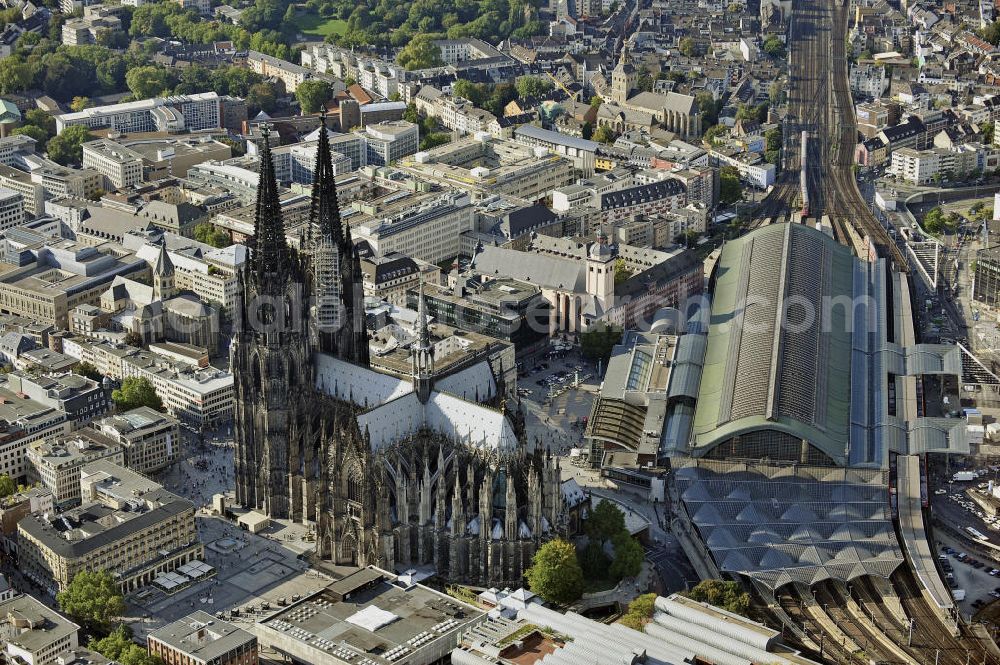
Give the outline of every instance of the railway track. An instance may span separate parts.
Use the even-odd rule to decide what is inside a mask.
[[[851,651],[840,644],[834,639],[830,638],[815,619],[802,610],[806,602],[813,602],[811,598],[807,600],[795,593],[783,593],[778,595],[777,600],[784,611],[803,631],[806,635],[818,645],[820,645],[821,653],[815,655],[828,662],[841,663],[850,663],[853,657]]]
[[[988,653],[977,637],[964,630],[960,639],[955,637],[944,625],[923,596],[919,583],[909,568],[904,564],[894,572],[891,579],[907,616],[913,619],[915,625],[911,649],[921,653],[924,660],[930,663],[937,662],[938,665],[1000,665],[1000,661]]]
[[[896,656],[891,649],[886,647],[884,643],[888,638],[874,629],[865,621],[857,617],[849,611],[847,599],[833,585],[826,583],[821,583],[816,586],[816,600],[838,628],[846,634],[861,648],[865,655],[887,665],[912,665]]]

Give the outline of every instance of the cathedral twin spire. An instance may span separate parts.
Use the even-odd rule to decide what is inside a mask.
[[[255,218],[255,235],[252,248],[251,263],[251,271],[258,288],[267,285],[280,285],[287,278],[292,267],[291,251],[286,241],[274,168],[269,142],[270,127],[262,124],[261,129],[263,141],[261,152]]]

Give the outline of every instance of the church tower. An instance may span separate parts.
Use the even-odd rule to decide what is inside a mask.
[[[427,309],[423,283],[422,279],[419,288],[417,323],[418,327],[417,338],[411,350],[412,376],[417,396],[421,403],[426,403],[433,389],[434,361],[434,348],[430,341]]]
[[[322,118],[315,165],[309,231],[311,238],[311,269],[313,284],[312,320],[315,330],[313,334],[318,350],[332,354],[343,360],[364,366],[369,366],[368,340],[365,322],[363,285],[359,254],[353,244],[349,225],[343,225],[340,215],[325,115]]]
[[[174,295],[175,289],[175,274],[174,267],[167,251],[165,238],[163,238],[160,243],[158,256],[153,267],[153,276],[152,283],[154,299],[163,301],[170,298]]]
[[[637,86],[638,80],[638,74],[636,68],[632,63],[627,51],[627,45],[623,45],[619,62],[612,73],[611,96],[613,101],[620,105],[624,105],[628,98],[631,91]]]
[[[273,518],[312,519],[315,511],[315,486],[320,466],[311,431],[312,352],[308,337],[308,314],[303,295],[309,291],[299,254],[287,244],[269,143],[268,128],[264,128],[261,154],[254,237],[250,245],[250,257],[240,275],[242,296],[236,307],[231,359],[234,376],[235,407],[234,412],[237,447],[235,464],[237,501],[247,508],[256,509]]]
[[[588,253],[586,279],[586,289],[588,294],[598,299],[605,308],[610,307],[614,296],[614,274],[615,270],[614,257],[609,246],[607,237],[602,230],[598,235],[597,241],[592,244]]]

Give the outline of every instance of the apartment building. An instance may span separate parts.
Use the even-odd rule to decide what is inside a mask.
[[[121,19],[113,15],[105,15],[103,16],[87,16],[79,18],[71,18],[63,24],[61,34],[63,44],[72,46],[96,43],[102,34],[118,31],[122,29]]]
[[[211,0],[173,0],[184,9],[193,9],[203,16],[212,16],[212,5]]]
[[[42,441],[33,441],[27,448],[27,457],[32,467],[28,477],[34,482],[40,482],[52,492],[55,506],[64,507],[79,504],[81,499],[80,474],[82,467],[91,462],[106,458],[120,465],[125,464],[123,447],[109,437],[90,427],[85,427],[65,436]]]
[[[181,443],[179,423],[176,419],[147,407],[140,407],[130,411],[105,418],[95,422],[93,427],[121,446],[124,451],[125,466],[145,475],[159,471],[176,461],[181,452]]]
[[[255,635],[203,611],[197,611],[149,634],[147,638],[147,648],[151,656],[157,656],[167,665],[258,665],[258,643]]]
[[[149,99],[90,108],[82,111],[56,116],[57,133],[61,133],[67,126],[82,125],[92,129],[108,128],[123,133],[148,132],[169,132],[194,131],[221,127],[224,99],[214,92],[192,94]]]
[[[684,185],[680,180],[668,179],[667,180],[609,192],[599,195],[599,207],[601,211],[601,219],[605,222],[613,225],[618,222],[640,215],[651,215],[664,213],[683,207],[687,202],[687,193]]]
[[[21,594],[0,602],[0,636],[7,662],[28,665],[56,665],[65,662],[61,657],[79,646],[78,626],[30,595]]]
[[[103,187],[107,192],[137,185],[143,180],[143,159],[140,154],[114,141],[106,139],[84,142],[82,163],[85,168],[90,168],[101,174],[103,178]]]
[[[14,493],[0,499],[0,546],[6,554],[16,554],[16,547],[17,523],[27,515],[36,512],[52,512],[55,508],[52,492],[47,487],[37,486]],[[0,601],[6,600],[0,592]]]
[[[389,217],[372,219],[351,228],[355,240],[366,240],[375,252],[382,255],[397,252],[428,263],[437,263],[458,256],[460,247],[460,235],[464,232],[473,230],[475,226],[475,209],[468,193],[451,191],[434,198],[417,207],[408,209]]]
[[[418,110],[426,115],[437,119],[443,126],[462,134],[488,131],[491,123],[496,122],[496,117],[491,113],[477,107],[467,100],[452,97],[432,86],[423,86],[414,98],[414,102]]]
[[[24,198],[22,194],[16,191],[0,186],[0,232],[22,224],[25,219],[25,207]]]
[[[198,425],[209,425],[226,421],[231,417],[233,408],[233,374],[213,367],[193,367],[150,351],[144,351],[122,344],[113,344],[105,341],[65,339],[64,352],[94,365],[101,373],[119,381],[130,376],[143,377],[150,381],[163,401],[167,413],[181,420]]]
[[[265,78],[276,78],[283,82],[287,94],[293,94],[298,86],[303,82],[316,77],[316,72],[297,64],[256,51],[250,50],[247,54],[247,63],[253,71]]]
[[[900,148],[892,152],[889,171],[905,181],[918,185],[924,185],[944,179],[952,179],[961,174],[970,174],[979,171],[979,152],[974,145],[964,144],[950,149],[936,148],[921,150],[910,148]]]
[[[18,526],[19,565],[23,574],[40,585],[52,596],[64,589],[79,571],[107,570],[112,574],[124,594],[154,582],[158,576],[204,558],[204,548],[197,536],[194,505],[138,473],[105,459],[89,463],[80,469],[81,505],[60,514],[33,514],[23,519]]]

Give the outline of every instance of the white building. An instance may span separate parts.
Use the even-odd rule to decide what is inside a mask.
[[[126,133],[165,131],[169,132],[192,131],[217,128],[221,126],[223,100],[215,91],[188,95],[179,95],[163,98],[156,98],[91,108],[78,112],[55,116],[57,133],[61,133],[67,126],[82,125],[92,129],[107,128]]]
[[[108,139],[101,139],[82,144],[83,156],[82,163],[85,168],[92,168],[104,177],[104,189],[111,191],[134,186],[142,182],[143,164],[142,155],[120,144]]]
[[[765,189],[775,183],[775,165],[758,160],[753,162],[740,158],[750,156],[741,154],[731,155],[715,150],[710,150],[709,154],[721,164],[736,167],[742,181],[759,189]]]
[[[8,662],[17,662],[26,665],[53,665],[62,662],[59,657],[79,646],[78,626],[26,593],[0,603],[0,639]]]
[[[469,193],[448,192],[423,205],[386,218],[379,218],[351,227],[355,240],[367,240],[374,251],[381,255],[397,252],[428,263],[436,263],[456,257],[459,253],[462,232],[474,230],[476,215]]]
[[[416,124],[401,120],[384,122],[366,126],[367,163],[371,165],[389,165],[401,158],[416,153],[419,146],[419,130]]]
[[[0,232],[24,223],[25,213],[24,199],[21,193],[8,189],[4,187],[0,187]]]

